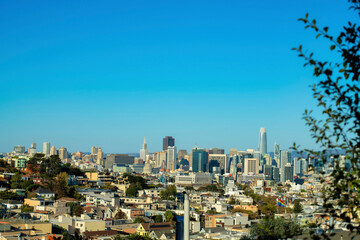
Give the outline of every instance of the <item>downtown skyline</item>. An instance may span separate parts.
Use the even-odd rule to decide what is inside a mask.
[[[353,13],[348,11],[348,4],[339,5],[337,1],[304,1],[297,3],[259,1],[255,3],[231,2],[226,4],[210,1],[171,3],[165,2],[140,4],[111,2],[105,6],[95,2],[63,4],[42,2],[24,3],[2,2],[0,49],[3,53],[0,59],[0,110],[3,114],[0,120],[0,152],[8,152],[16,145],[29,145],[33,143],[50,142],[56,146],[66,146],[69,151],[86,151],[92,146],[102,146],[105,152],[137,152],[142,143],[143,136],[147,136],[148,149],[161,149],[162,137],[170,134],[175,137],[179,148],[190,149],[196,145],[206,147],[256,149],[258,145],[258,129],[262,126],[267,127],[268,149],[277,141],[285,150],[295,142],[305,147],[315,147],[302,116],[304,109],[314,106],[309,86],[313,79],[308,69],[302,68],[302,62],[291,49],[301,43],[308,49],[317,51],[320,57],[328,57],[320,40],[313,40],[312,33],[303,31],[303,25],[296,21],[307,12],[317,17],[319,24],[331,26],[330,31],[336,31]]]

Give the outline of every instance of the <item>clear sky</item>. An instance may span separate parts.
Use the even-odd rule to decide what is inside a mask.
[[[260,127],[267,127],[268,149],[272,150],[275,141],[281,144],[282,149],[288,148],[294,141],[306,147],[314,146],[302,118],[303,110],[314,106],[309,86],[313,80],[310,68],[303,68],[303,62],[290,48],[303,44],[305,48],[316,51],[318,57],[329,57],[327,41],[315,40],[313,32],[304,30],[304,25],[296,20],[309,12],[321,26],[330,26],[330,33],[335,32],[354,16],[345,0],[314,0],[208,1],[150,1],[19,1],[3,0],[0,4],[0,152],[12,151],[14,145],[30,146],[31,142],[37,142],[40,150],[42,142],[48,141],[57,147],[65,146],[71,151],[90,151],[90,146],[101,146],[105,152],[137,152],[142,146],[143,136],[147,137],[149,151],[162,150],[162,138],[166,135],[175,136],[177,148],[190,150],[195,144],[202,147],[236,148],[240,149],[257,148]]]

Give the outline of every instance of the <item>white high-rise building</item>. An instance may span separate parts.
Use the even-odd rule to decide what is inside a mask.
[[[262,127],[260,130],[259,141],[259,150],[260,154],[266,154],[267,152],[267,140],[266,129]]]
[[[176,162],[177,154],[177,150],[176,146],[169,146],[167,150],[167,169],[171,171],[175,171],[176,169]]]
[[[259,159],[255,158],[245,158],[244,161],[244,174],[255,174],[253,175],[259,174]]]
[[[149,155],[149,152],[147,148],[146,137],[144,137],[144,140],[143,147],[140,151],[140,157],[145,163],[147,155]]]
[[[30,148],[35,149],[36,149],[36,143],[34,142],[32,143]]]
[[[92,147],[91,148],[91,155],[97,155],[98,151],[98,148],[94,146]]]
[[[43,154],[48,155],[50,154],[50,142],[44,142],[43,145],[43,152],[42,150]]]
[[[97,163],[98,165],[102,165],[103,163],[104,154],[101,147],[99,147],[97,153]]]
[[[281,152],[280,148],[280,144],[275,143],[274,148],[274,158],[277,164],[277,167],[280,167],[280,156]]]

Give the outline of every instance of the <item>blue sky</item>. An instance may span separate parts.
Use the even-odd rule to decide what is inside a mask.
[[[143,136],[147,136],[149,151],[161,150],[163,136],[168,135],[175,136],[177,148],[190,150],[193,146],[247,149],[257,147],[260,127],[266,127],[268,134],[268,148],[272,150],[275,140],[284,149],[290,147],[294,141],[306,147],[314,147],[302,117],[303,110],[314,106],[309,86],[313,81],[311,69],[303,68],[303,63],[290,48],[303,44],[306,48],[317,52],[315,56],[333,58],[327,51],[328,45],[326,41],[315,39],[312,31],[305,31],[302,24],[296,20],[308,12],[315,17],[320,25],[330,26],[330,32],[336,33],[348,20],[356,18],[354,13],[348,10],[347,1],[329,0],[275,1],[143,1],[0,1],[0,8],[0,134],[0,152],[10,152],[15,144],[28,146],[35,141],[40,146],[42,142],[49,141],[57,147],[64,146],[71,151],[89,151],[92,145],[101,146],[105,152],[137,152],[142,146]]]

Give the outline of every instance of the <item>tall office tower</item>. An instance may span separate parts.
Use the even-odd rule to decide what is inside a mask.
[[[298,159],[294,159],[294,169],[293,173],[296,175],[302,175],[303,173],[302,167],[303,167],[302,163],[302,159],[296,158]]]
[[[50,155],[58,155],[57,152],[56,147],[54,146],[52,146],[50,150]]]
[[[25,146],[17,145],[18,146],[14,146],[14,152],[17,153],[25,153]]]
[[[200,148],[196,147],[192,149],[192,171],[195,172],[207,172],[208,170],[208,152],[205,151],[207,150]]]
[[[146,156],[149,155],[149,152],[147,148],[146,137],[144,137],[143,147],[140,151],[140,159],[143,159],[144,163],[146,160]]]
[[[230,149],[229,152],[229,157],[237,154],[238,152],[238,150],[236,149]]]
[[[208,150],[209,154],[224,154],[224,149],[214,148],[212,148]]]
[[[36,143],[34,143],[36,142],[32,143],[30,148],[35,149],[36,149]]]
[[[48,155],[50,154],[50,142],[44,142],[43,145],[43,152],[42,150],[43,154]]]
[[[225,154],[209,154],[208,160],[209,162],[209,172],[212,173],[213,171],[213,167],[220,167],[222,175],[223,174],[227,172],[228,172],[227,159],[227,155]]]
[[[301,165],[302,173],[307,173],[308,171],[308,163],[307,159],[302,158],[301,161],[302,165],[301,163],[302,167]]]
[[[101,147],[98,148],[97,157],[97,163],[98,165],[102,165],[103,163],[104,154]]]
[[[185,157],[187,154],[187,150],[181,149],[179,149],[178,153],[178,157],[179,161],[180,161],[185,158]]]
[[[167,169],[171,171],[175,171],[176,169],[176,159],[177,151],[176,146],[169,146],[167,150]]]
[[[171,136],[167,136],[163,138],[163,151],[166,151],[167,150],[169,146],[175,146],[175,139]]]
[[[63,160],[67,159],[68,153],[66,148],[64,147],[60,147],[59,150],[59,157],[62,161]]]
[[[284,177],[283,182],[284,182],[288,181],[293,182],[294,178],[293,169],[293,165],[292,167],[291,163],[287,163],[284,167]]]
[[[266,154],[267,152],[267,139],[266,130],[265,128],[261,128],[260,130],[259,141],[259,150],[260,154]]]
[[[281,182],[284,182],[285,180],[285,172],[284,174],[286,164],[291,164],[292,153],[290,151],[284,150],[286,151],[281,151],[280,171],[281,179],[280,177]]]
[[[265,180],[271,180],[273,179],[272,172],[273,174],[272,170],[272,166],[270,165],[263,165],[263,172],[265,176]]]
[[[167,152],[165,151],[161,151],[163,152],[154,152],[153,154],[153,158],[155,162],[155,168],[159,168],[163,162],[164,160],[166,163],[167,156]]]
[[[280,181],[280,177],[279,168],[274,166],[272,166],[272,175],[273,179],[275,182],[279,182]]]
[[[265,154],[263,158],[264,158],[266,166],[267,165],[272,165],[272,159],[270,155],[271,154]]]
[[[256,175],[259,174],[259,159],[255,158],[245,158],[244,163],[244,174],[252,174]]]
[[[280,144],[275,143],[274,148],[274,158],[276,162],[278,168],[279,166],[280,168],[280,156],[281,152],[280,148]]]
[[[91,149],[91,155],[97,155],[98,151],[98,148],[94,146],[92,146]]]

